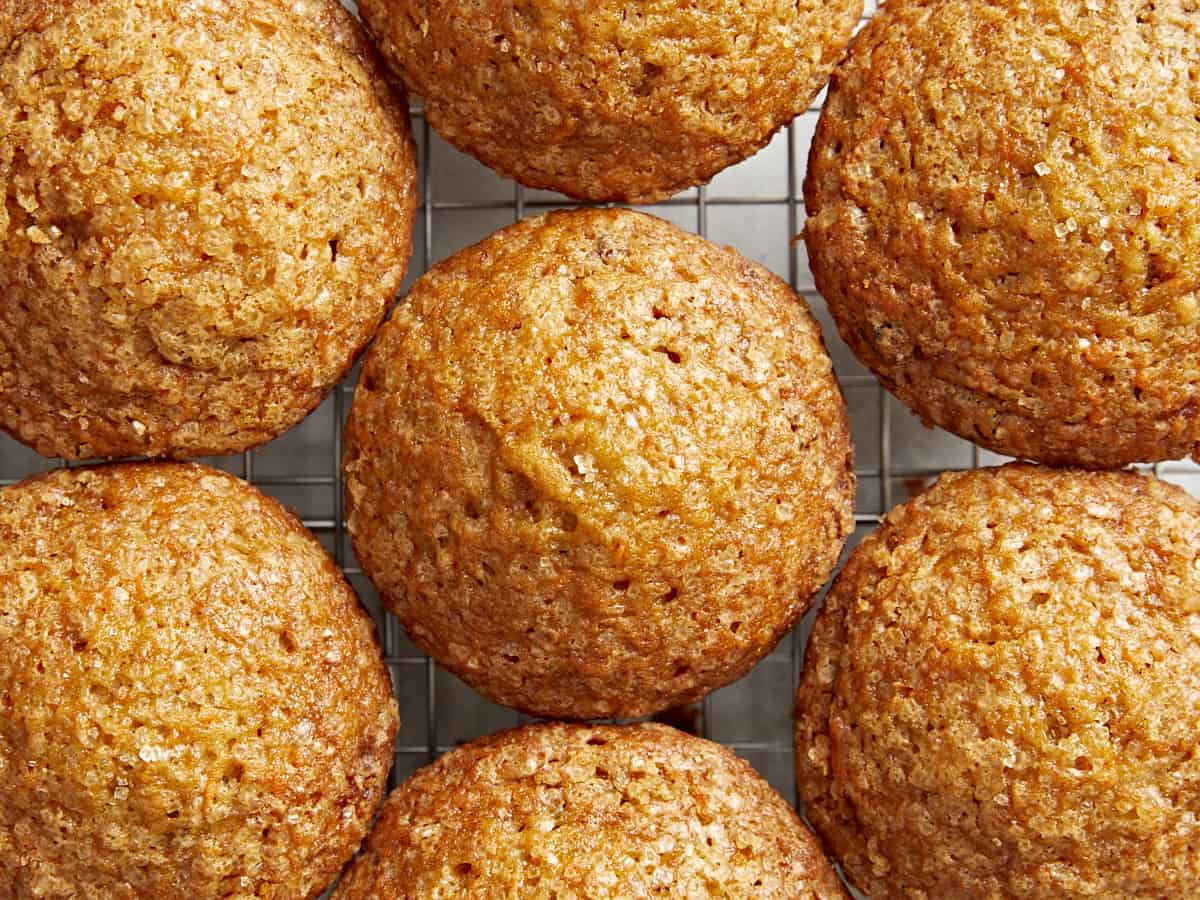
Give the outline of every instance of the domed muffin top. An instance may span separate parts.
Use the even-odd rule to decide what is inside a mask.
[[[358,25],[335,0],[190,0],[59,0],[50,4],[0,0],[0,274],[0,426],[45,455],[72,458],[227,453],[264,443],[300,420],[342,376],[381,320],[407,266],[415,200],[415,160],[403,94],[392,89]]]
[[[1200,20],[1191,1],[1079,0],[890,1],[860,34],[833,80],[813,145],[805,188],[809,256],[817,282],[847,342],[896,394],[926,420],[999,452],[1049,463],[1102,468],[1185,456],[1200,442],[1200,192],[1200,84],[1194,69],[1200,50]]]
[[[1194,752],[1200,705],[1200,504],[1178,488],[1137,474],[1050,470],[1022,465],[943,476],[937,485],[896,511],[858,548],[832,588],[808,644],[798,706],[797,758],[799,787],[807,814],[854,884],[872,897],[929,896],[1059,897],[1068,896],[1194,896],[1200,889],[1199,826],[1200,764]]]
[[[390,64],[425,103],[425,116],[442,137],[503,174],[531,187],[552,189],[578,198],[651,202],[711,179],[716,173],[760,150],[775,132],[805,110],[843,52],[863,8],[862,0],[691,0],[642,0],[638,3],[568,0],[489,0],[467,6],[448,0],[362,0],[358,6]]]
[[[365,364],[345,436],[348,525],[359,560],[416,642],[491,698],[544,716],[580,718],[641,715],[699,696],[744,674],[792,625],[830,573],[852,521],[853,479],[845,408],[815,321],[788,286],[753,263],[656,218],[623,210],[583,210],[527,220],[459,253],[424,276],[382,330]]]
[[[495,735],[458,748],[407,780],[387,801],[364,853],[344,876],[335,897],[345,900],[407,896],[520,897],[585,896],[595,898],[646,896],[845,899],[839,879],[793,810],[750,766],[725,748],[660,725],[599,726],[540,724]]]
[[[391,687],[372,625],[344,578],[317,541],[274,501],[229,475],[199,466],[159,463],[56,471],[0,491],[0,885],[17,896],[188,899],[198,897],[317,896],[359,846],[385,787],[397,722]]]

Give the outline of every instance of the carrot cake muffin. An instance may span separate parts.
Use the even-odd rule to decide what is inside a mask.
[[[853,474],[845,407],[817,326],[802,302],[785,284],[754,263],[653,217],[625,210],[578,210],[526,220],[460,252],[425,275],[383,329],[366,362],[346,430],[345,478],[349,529],[359,561],[417,644],[488,697],[540,716],[567,718],[638,716],[697,698],[745,674],[793,625],[829,575],[852,524]]]
[[[597,726],[541,723],[468,743],[415,774],[389,797],[364,852],[343,878],[334,900],[401,900],[405,898],[609,898],[648,897],[843,900],[847,897],[833,869],[791,807],[750,766],[725,748],[661,725]]]
[[[426,118],[443,138],[505,175],[531,187],[552,189],[579,198],[649,202],[708,181],[721,170],[754,154],[783,126],[805,110],[845,48],[863,8],[862,0],[691,0],[643,0],[637,3],[567,0],[497,0],[465,6],[449,0],[360,0],[359,9],[390,64],[414,93],[424,98]]]
[[[831,85],[811,153],[805,196],[809,217],[805,233],[813,272],[846,341],[887,386],[925,420],[1001,453],[1049,463],[1101,468],[1196,454],[1200,443],[1200,97],[1200,19],[1193,0],[890,0],[858,37]]]
[[[169,462],[55,471],[0,491],[0,897],[189,900],[204,898],[313,898],[330,883],[361,843],[385,786],[398,721],[389,681],[371,621],[318,541],[276,502],[229,475],[199,466]]]
[[[266,442],[301,420],[341,378],[382,319],[407,267],[415,199],[415,163],[404,95],[392,88],[356,22],[335,0],[54,0],[0,0],[0,427],[43,454],[58,457],[183,456],[235,452]]]
[[[808,816],[854,885],[872,898],[959,897],[1023,898],[1200,896],[1200,760],[1195,751],[1200,722],[1200,503],[1177,488],[1135,473],[1103,473],[1016,466],[943,476],[935,487],[890,514],[880,529],[858,548],[833,587],[812,634],[799,693],[797,740],[798,783]]]

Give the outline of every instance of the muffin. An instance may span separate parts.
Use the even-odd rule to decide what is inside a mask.
[[[810,216],[805,231],[813,273],[846,341],[887,387],[926,421],[1001,453],[1048,463],[1099,468],[1195,455],[1200,438],[1200,267],[1200,85],[1194,65],[1200,53],[1200,21],[1190,0],[1144,3],[1083,0],[890,0],[858,37],[831,85],[811,153],[804,195]]]
[[[577,0],[491,0],[465,7],[449,0],[359,0],[359,10],[392,67],[424,101],[427,120],[444,139],[501,173],[531,187],[553,189],[577,198],[650,202],[702,183],[765,146],[775,132],[805,110],[843,52],[863,8],[862,0],[714,0],[581,3]]]
[[[1194,751],[1200,718],[1200,504],[1179,489],[1134,473],[1101,473],[1016,466],[943,476],[934,488],[893,512],[851,557],[816,621],[798,694],[797,779],[807,815],[852,882],[870,897],[1019,897],[1200,897],[1200,760]]]
[[[371,621],[322,547],[279,504],[231,476],[192,464],[144,463],[54,472],[0,491],[0,891],[4,898],[104,897],[108,900],[317,896],[358,848],[384,790],[398,718]]]
[[[817,326],[798,297],[765,269],[656,218],[626,210],[578,210],[525,220],[450,258],[423,277],[383,329],[367,358],[346,429],[345,472],[348,531],[362,566],[417,645],[492,700],[545,718],[635,717],[695,699],[745,674],[789,630],[827,578],[852,524],[853,473],[845,407]]]
[[[393,89],[357,24],[335,0],[215,0],[181,3],[166,0],[0,0],[0,262],[0,427],[44,455],[57,457],[186,456],[235,452],[266,442],[301,420],[342,377],[384,316],[407,267],[416,194],[414,153],[403,92]]]
[[[342,879],[334,900],[353,900],[443,897],[604,898],[643,896],[747,898],[846,898],[839,879],[791,807],[750,766],[725,748],[661,725],[587,726],[555,723],[532,725],[471,742],[416,773],[389,797],[364,851]]]

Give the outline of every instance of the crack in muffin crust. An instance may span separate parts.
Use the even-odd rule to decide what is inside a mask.
[[[491,699],[543,716],[586,718],[644,715],[700,696],[746,673],[791,627],[828,576],[851,527],[854,484],[846,410],[816,323],[789,287],[755,264],[656,218],[623,210],[580,210],[527,220],[457,254],[420,279],[382,331],[367,360],[346,429],[345,477],[348,526],[357,558],[416,643]]]

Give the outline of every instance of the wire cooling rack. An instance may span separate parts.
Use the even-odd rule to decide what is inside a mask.
[[[850,410],[858,481],[856,528],[846,552],[877,524],[888,509],[920,490],[940,473],[1006,461],[942,431],[925,429],[904,407],[888,395],[842,343],[814,286],[803,244],[792,240],[803,226],[802,180],[823,93],[814,105],[753,158],[718,175],[707,187],[691,190],[647,210],[764,264],[801,293],[821,323]],[[341,430],[357,378],[357,370],[303,423],[265,448],[237,456],[204,460],[249,481],[293,509],[336,557],[377,623],[402,715],[390,787],[447,750],[467,740],[527,721],[521,714],[491,704],[425,657],[407,639],[397,621],[383,612],[377,596],[352,554],[344,524],[340,466]],[[502,179],[441,141],[430,129],[417,104],[412,113],[418,151],[421,199],[409,274],[403,290],[435,263],[511,222],[552,209],[578,205],[561,195],[522,188]],[[786,639],[744,679],[671,716],[671,721],[735,749],[786,797],[794,797],[792,707],[814,609]],[[54,465],[0,435],[0,484],[9,484]],[[1170,463],[1152,467],[1163,477],[1200,495],[1200,468],[1190,463]],[[868,0],[867,19],[874,12],[876,0]]]

